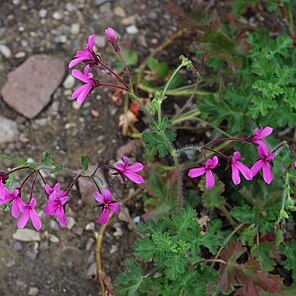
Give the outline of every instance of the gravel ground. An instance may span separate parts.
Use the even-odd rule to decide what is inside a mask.
[[[142,59],[168,35],[176,30],[175,22],[167,13],[165,5],[167,1],[120,0],[116,1],[92,0],[61,1],[55,0],[5,0],[0,2],[0,89],[5,85],[8,74],[34,54],[44,54],[61,58],[67,65],[76,51],[84,45],[89,34],[97,33],[96,46],[106,60],[110,63],[114,62],[112,49],[106,42],[103,33],[106,26],[113,26],[118,32],[125,47],[136,49]],[[94,238],[99,229],[94,223],[97,213],[95,208],[76,191],[71,197],[73,201],[68,213],[71,218],[71,223],[67,229],[60,230],[55,220],[46,219],[39,237],[35,233],[29,242],[22,241],[27,237],[22,233],[17,233],[15,223],[8,213],[0,212],[0,295],[99,295],[98,283],[91,279],[94,269]],[[61,163],[75,169],[79,167],[80,155],[89,155],[94,163],[108,163],[116,160],[116,150],[129,140],[123,136],[118,126],[118,118],[122,110],[121,105],[116,105],[112,102],[110,90],[101,90],[92,94],[81,108],[69,99],[77,83],[68,76],[69,72],[66,68],[63,81],[54,92],[50,102],[36,118],[28,119],[17,113],[0,99],[0,124],[3,128],[0,143],[0,152],[16,157],[27,157],[38,162],[45,151],[52,153],[56,162]],[[130,244],[134,238],[133,231],[129,230],[125,222],[119,221],[107,232],[104,247],[104,262],[107,273],[113,280],[122,269],[124,257],[130,252]],[[113,188],[114,195],[122,199],[128,191],[122,184],[116,183]],[[11,120],[7,128],[12,133],[5,141],[4,124]],[[7,169],[12,163],[0,162],[0,169]],[[59,176],[58,181],[69,184],[71,179]],[[53,183],[52,176],[48,176]]]

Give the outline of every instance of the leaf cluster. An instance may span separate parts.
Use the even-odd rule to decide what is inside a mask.
[[[121,295],[207,295],[206,290],[215,277],[215,272],[206,265],[203,261],[203,252],[215,254],[223,241],[223,233],[221,230],[221,224],[219,220],[213,221],[204,235],[201,230],[196,220],[196,213],[191,207],[186,207],[177,215],[173,215],[166,219],[159,220],[157,223],[150,221],[143,223],[138,226],[138,232],[144,237],[137,241],[134,246],[134,253],[136,257],[151,265],[151,272],[144,276],[144,271],[142,270],[139,277],[139,270],[128,269],[127,274],[119,277],[117,283],[117,292]],[[128,289],[125,279],[128,275],[135,280]],[[133,290],[136,285],[138,290]]]

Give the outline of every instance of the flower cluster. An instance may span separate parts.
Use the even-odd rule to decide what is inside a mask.
[[[95,36],[93,33],[88,39],[88,41],[82,50],[78,50],[73,60],[71,60],[69,64],[69,68],[73,68],[81,63],[85,64],[83,72],[76,69],[72,70],[72,75],[79,80],[84,83],[83,85],[78,87],[72,94],[72,99],[77,101],[78,104],[82,104],[86,99],[89,94],[97,87],[108,87],[121,89],[126,91],[130,88],[124,81],[117,73],[104,63],[100,55],[96,54],[94,51],[94,44]],[[126,65],[126,63],[119,46],[115,31],[111,28],[107,28],[105,31],[106,36],[108,39],[114,50],[122,61],[126,68],[128,74],[130,77],[130,73]],[[107,82],[102,82],[94,78],[94,74],[90,71],[93,70],[96,75],[99,74],[101,78],[107,79]]]
[[[17,228],[24,228],[30,219],[33,226],[36,230],[41,230],[42,224],[40,217],[36,211],[36,200],[32,194],[35,182],[35,179],[33,182],[30,196],[27,202],[22,199],[21,192],[24,185],[31,176],[38,173],[40,175],[45,186],[45,191],[47,198],[47,203],[43,208],[46,217],[52,216],[56,218],[56,219],[62,227],[66,227],[68,220],[66,214],[66,206],[69,201],[69,193],[74,183],[82,176],[79,174],[67,191],[62,191],[60,183],[56,183],[53,187],[46,183],[39,170],[28,167],[21,168],[18,168],[8,173],[0,172],[0,205],[11,206],[11,216],[16,219],[19,219],[17,223]],[[112,175],[119,175],[124,180],[128,179],[137,184],[143,184],[145,179],[136,172],[142,171],[144,167],[141,163],[137,162],[130,165],[128,156],[123,156],[123,162],[116,163],[115,166],[103,165],[98,165],[97,169],[101,168],[105,168],[116,172]],[[118,215],[120,208],[119,202],[113,200],[111,192],[106,188],[101,189],[92,177],[93,175],[89,177],[95,182],[99,192],[94,193],[94,199],[99,202],[102,209],[101,215],[96,222],[100,224],[105,224],[108,220],[111,211]],[[25,179],[20,186],[10,191],[5,184],[10,174],[22,169],[31,169],[32,171]]]
[[[260,158],[253,164],[251,168],[248,167],[240,161],[242,157],[239,151],[235,151],[232,157],[229,157],[219,152],[209,148],[205,144],[200,150],[209,150],[215,152],[221,156],[227,159],[231,167],[232,173],[232,180],[235,185],[240,184],[241,180],[240,174],[247,180],[252,180],[262,169],[263,178],[266,183],[269,184],[272,182],[272,175],[271,166],[272,162],[275,157],[274,151],[269,151],[268,145],[262,140],[271,134],[273,130],[271,127],[267,127],[259,129],[255,129],[253,135],[249,137],[245,138],[228,138],[224,140],[244,141],[252,144],[257,146],[258,154]],[[206,183],[206,189],[214,188],[215,182],[215,178],[213,172],[214,169],[218,166],[219,160],[217,156],[215,156],[211,159],[208,159],[205,161],[205,165],[197,168],[193,168],[189,170],[188,175],[190,178],[194,178],[199,177],[205,175]],[[214,143],[215,141],[209,142]]]

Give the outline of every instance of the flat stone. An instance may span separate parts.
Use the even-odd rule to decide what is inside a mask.
[[[17,231],[12,235],[14,239],[21,241],[39,241],[41,240],[40,233],[34,230],[28,229],[17,229]]]
[[[76,223],[73,217],[68,217],[67,229],[68,228],[70,230],[74,227],[75,223]]]
[[[106,40],[105,36],[101,35],[96,35],[95,40],[95,45],[96,45],[100,48],[102,48],[106,46]]]
[[[18,135],[19,135],[17,124],[13,121],[1,116],[0,117],[0,127],[1,125],[0,134],[0,144],[14,141],[18,139]]]
[[[121,6],[118,6],[114,8],[114,13],[115,15],[120,17],[124,17],[126,16],[126,12],[125,11]]]
[[[2,90],[3,100],[11,107],[21,114],[28,118],[33,118],[39,114],[48,104],[51,100],[51,96],[63,79],[65,72],[65,67],[64,62],[62,59],[46,55],[33,55],[17,68],[8,74],[8,79]]]

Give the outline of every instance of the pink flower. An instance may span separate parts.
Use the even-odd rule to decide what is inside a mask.
[[[108,27],[105,31],[105,33],[114,50],[117,52],[121,51],[120,50],[117,39],[116,38],[115,32],[113,28]]]
[[[87,84],[85,84],[79,87],[74,91],[72,95],[72,99],[77,99],[77,103],[80,104],[82,104],[86,98],[88,94],[90,94],[92,90],[96,87],[96,84],[94,80],[93,79],[93,74],[89,72],[89,65],[86,65],[84,69],[84,73],[83,73],[80,71],[75,69],[72,71],[72,75],[76,78]]]
[[[261,140],[263,139],[271,134],[273,130],[271,127],[264,127],[266,128],[256,129],[254,130],[254,134],[252,138],[252,143],[254,143],[258,145],[259,146],[264,146],[268,148],[268,146]]]
[[[66,205],[68,199],[67,192],[61,191],[60,190],[60,184],[59,183],[55,184],[54,188],[52,188],[47,184],[46,183],[45,190],[48,195],[48,199],[47,204],[43,209],[47,217],[51,215],[52,215],[56,216],[57,220],[62,227],[65,227],[67,224],[67,218],[65,214],[65,203]]]
[[[219,157],[215,156],[211,159],[208,159],[206,162],[204,167],[190,169],[188,173],[188,175],[190,178],[194,178],[202,176],[205,174],[206,176],[206,189],[210,189],[210,188],[214,187],[215,183],[215,179],[213,174],[211,170],[218,166],[218,158]]]
[[[296,170],[296,160],[293,164],[293,166]]]
[[[126,156],[124,156],[123,159],[124,164],[120,163],[115,164],[116,168],[126,177],[132,181],[137,184],[141,184],[145,182],[143,178],[138,174],[135,173],[143,170],[144,167],[142,163],[137,162],[129,166],[129,158]]]
[[[235,151],[233,156],[231,160],[232,174],[232,179],[235,185],[236,185],[240,184],[241,180],[240,177],[240,173],[248,180],[252,180],[252,171],[245,165],[243,163],[239,161],[241,159],[241,155],[240,152],[236,151]]]
[[[20,212],[20,206],[24,203],[21,198],[20,196],[20,192],[17,188],[15,189],[11,192],[9,192],[7,188],[5,190],[5,188],[1,190],[1,186],[0,185],[0,204],[6,204],[11,202],[11,215],[13,218],[17,218]],[[5,195],[6,196],[3,195],[1,194],[6,194]],[[5,196],[2,199],[1,197]],[[1,184],[1,180],[0,182]]]
[[[96,55],[93,50],[95,36],[94,34],[89,36],[88,41],[83,50],[78,50],[76,53],[75,57],[69,64],[69,68],[71,68],[75,66],[79,63],[85,61],[83,62],[90,63],[95,63],[98,61],[98,57]]]
[[[106,224],[108,220],[110,213],[110,211],[112,211],[116,214],[118,215],[120,207],[120,205],[119,203],[112,200],[112,195],[110,191],[106,188],[102,189],[102,194],[101,194],[98,192],[97,191],[94,195],[95,200],[99,202],[103,208],[101,215],[96,221],[96,223],[102,224]]]
[[[3,181],[4,180],[0,179],[0,205],[3,204],[7,203],[6,202],[6,198],[9,193],[9,191],[3,183]]]
[[[29,217],[33,225],[36,230],[40,230],[42,226],[42,224],[40,218],[37,213],[35,209],[36,203],[36,199],[34,198],[32,198],[28,204],[22,203],[24,204],[20,205],[20,210],[22,213],[22,215],[19,220],[17,224],[17,227],[20,228],[24,228],[26,225],[29,219]]]
[[[262,169],[263,174],[263,178],[266,183],[269,184],[272,182],[272,173],[270,165],[270,162],[275,158],[275,154],[271,152],[269,152],[267,147],[266,145],[262,145],[258,147],[258,153],[261,158],[261,159],[255,162],[251,168],[251,169],[253,176],[253,177]]]

